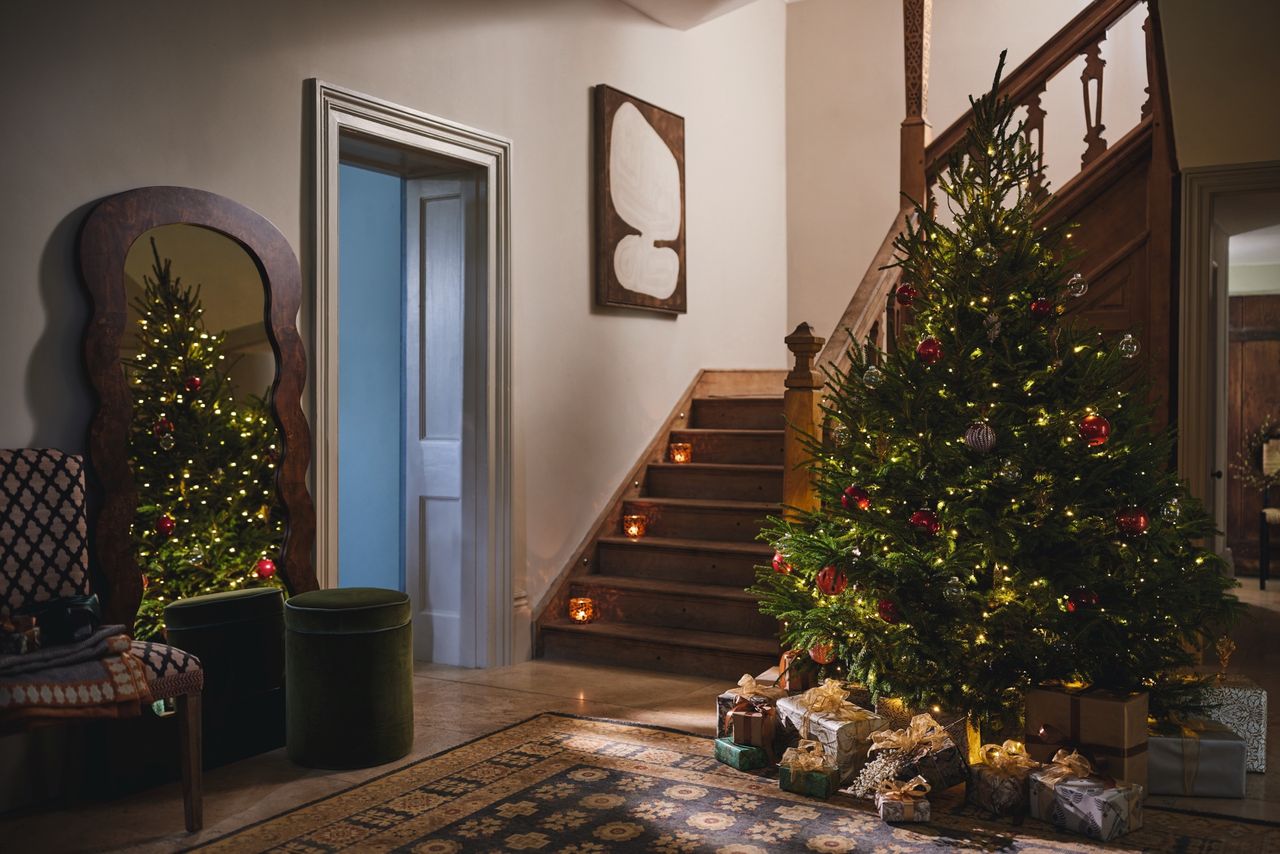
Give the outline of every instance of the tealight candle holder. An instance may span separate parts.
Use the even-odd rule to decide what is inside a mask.
[[[669,447],[669,453],[670,461],[674,463],[681,464],[692,462],[692,447],[690,443],[671,443]]]
[[[637,514],[633,515],[624,515],[622,518],[622,528],[624,535],[635,540],[645,535],[647,526],[647,520],[644,515]]]
[[[589,623],[595,620],[596,616],[596,610],[594,601],[589,597],[576,597],[569,600],[568,612],[570,620],[576,623]]]

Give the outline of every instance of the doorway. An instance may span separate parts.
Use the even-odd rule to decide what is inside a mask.
[[[380,586],[405,590],[413,606],[415,659],[465,666],[489,666],[510,662],[511,651],[509,322],[507,196],[509,144],[500,139],[313,80],[317,118],[316,339],[317,505],[320,513],[316,572],[323,586]]]

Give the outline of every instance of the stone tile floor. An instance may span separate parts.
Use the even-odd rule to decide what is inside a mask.
[[[415,671],[416,734],[414,750],[404,762],[428,756],[547,710],[664,725],[695,733],[711,734],[715,697],[728,686],[726,681],[560,662],[533,661],[502,668],[473,670],[421,663]],[[180,789],[174,784],[118,800],[42,812],[0,821],[0,849],[18,851],[176,851],[345,788],[382,773],[395,765],[357,771],[329,772],[304,769],[290,763],[281,749],[207,772],[205,779],[205,830],[190,836],[183,831]],[[1240,647],[1231,670],[1248,674],[1267,688],[1271,696],[1268,774],[1250,774],[1248,797],[1243,800],[1152,798],[1151,804],[1175,806],[1239,817],[1280,821],[1280,630],[1280,589],[1259,593],[1255,582],[1239,591],[1251,612],[1234,634]]]

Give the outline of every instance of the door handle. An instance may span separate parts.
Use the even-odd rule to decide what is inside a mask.
[[[1223,478],[1223,472],[1224,471],[1220,470],[1213,471],[1211,476],[1215,479],[1219,479],[1219,480]]]

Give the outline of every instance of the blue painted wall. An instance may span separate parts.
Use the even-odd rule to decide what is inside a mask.
[[[403,367],[403,183],[401,178],[342,163],[339,168],[339,520],[339,586],[371,586],[404,590],[402,479]]]

